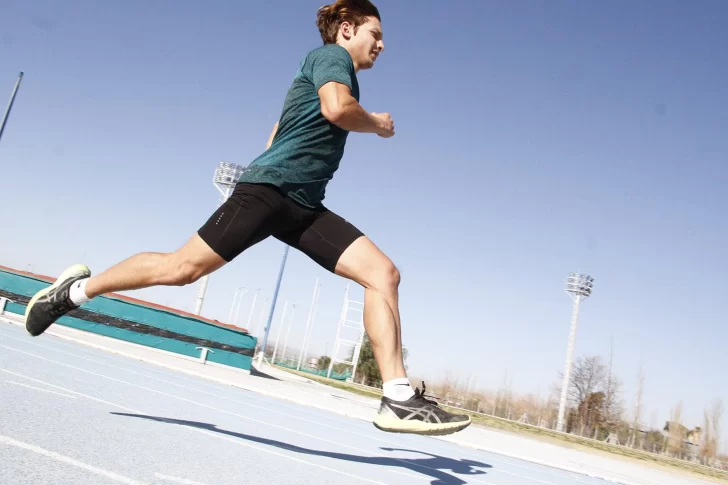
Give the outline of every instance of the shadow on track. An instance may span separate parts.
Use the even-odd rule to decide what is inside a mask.
[[[471,460],[464,459],[458,460],[418,451],[390,448],[380,448],[385,451],[403,451],[420,453],[428,457],[415,459],[405,458],[395,458],[376,456],[370,457],[320,450],[309,449],[275,440],[220,429],[212,424],[145,415],[111,412],[113,415],[133,417],[173,424],[198,428],[281,449],[297,453],[312,455],[353,462],[382,466],[405,468],[417,473],[428,475],[433,478],[431,485],[463,485],[467,482],[442,470],[447,470],[460,475],[482,475],[487,473],[475,467],[492,468],[491,465]]]

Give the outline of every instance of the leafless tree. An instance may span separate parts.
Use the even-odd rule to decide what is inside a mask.
[[[591,421],[588,415],[593,411],[593,395],[605,387],[607,373],[607,369],[600,356],[587,356],[577,358],[574,363],[572,370],[570,381],[569,395],[578,410],[578,422],[575,423],[582,435],[587,431],[587,424]]]
[[[687,428],[682,423],[682,408],[683,404],[681,400],[670,412],[670,421],[666,424],[665,429],[667,433],[665,450],[679,458],[681,457],[687,432]]]
[[[605,382],[605,386],[604,395],[605,393],[603,415],[605,425],[610,428],[615,428],[622,418],[623,411],[623,407],[621,399],[621,392],[622,384],[618,377],[614,375],[612,371],[613,361],[613,342],[610,346],[610,353],[608,367]]]
[[[710,408],[706,409],[704,415],[704,438],[701,453],[703,457],[711,461],[716,459],[719,455],[719,451],[721,424],[723,412],[723,405],[722,400],[716,399],[712,404]]]
[[[508,374],[508,368],[504,372],[503,380],[497,394],[494,409],[494,414],[497,416],[504,417],[511,420],[511,403],[513,398],[512,389],[512,380]]]
[[[581,356],[574,360],[571,373],[568,393],[569,405],[576,413],[572,429],[578,429],[582,436],[586,431],[586,423],[590,421],[588,414],[594,411],[594,394],[598,392],[604,395],[597,401],[602,404],[597,411],[600,415],[599,424],[606,422],[603,418],[607,405],[606,401],[606,390],[608,383],[610,387],[610,398],[609,407],[614,415],[617,414],[621,405],[616,397],[620,387],[619,381],[613,376],[608,380],[609,372],[601,357],[596,356]],[[551,385],[552,395],[560,396],[564,376],[563,371],[558,371],[558,380]]]
[[[631,440],[631,446],[633,449],[636,445],[638,437],[640,433],[640,424],[642,417],[644,383],[644,379],[645,379],[643,366],[641,364],[638,371],[637,381],[635,405],[633,414],[633,418]]]
[[[438,382],[432,386],[431,392],[435,394],[440,398],[444,400],[449,400],[454,392],[457,386],[457,376],[453,376],[453,373],[449,370],[447,370],[443,379]]]
[[[600,356],[578,357],[574,363],[571,374],[569,395],[574,402],[578,404],[582,403],[593,393],[603,388],[605,382],[606,372],[606,368]]]

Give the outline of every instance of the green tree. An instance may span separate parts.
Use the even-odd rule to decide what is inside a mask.
[[[357,369],[357,374],[354,378],[363,379],[370,381],[381,381],[381,376],[368,335],[365,334],[362,342]]]
[[[350,374],[351,370],[351,365],[343,363],[338,363],[333,365],[332,370],[334,373],[339,374],[344,374],[348,371]]]
[[[580,432],[582,436],[592,437],[595,428],[605,428],[605,419],[603,414],[605,395],[602,391],[590,394],[579,406],[577,410],[580,422]]]
[[[332,359],[328,356],[321,356],[318,360],[318,368],[319,370],[324,369],[328,369],[328,367]]]
[[[359,356],[356,375],[355,378],[359,380],[364,379],[371,385],[374,382],[381,382],[381,376],[379,368],[375,358],[373,349],[371,343],[367,334],[365,334],[363,340]],[[405,363],[405,369],[407,369],[406,360],[409,354],[407,348],[403,346],[402,352]]]

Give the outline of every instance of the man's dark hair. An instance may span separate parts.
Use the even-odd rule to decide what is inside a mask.
[[[335,3],[323,6],[317,11],[317,26],[320,32],[324,45],[336,43],[338,31],[342,22],[346,21],[353,24],[355,33],[359,26],[367,22],[368,18],[374,17],[381,21],[380,15],[376,6],[368,0],[337,0]]]

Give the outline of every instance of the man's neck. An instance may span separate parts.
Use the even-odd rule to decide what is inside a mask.
[[[335,44],[338,45],[343,48],[348,52],[354,66],[355,72],[358,73],[360,69],[359,65],[358,65],[351,54],[345,46],[338,42]]]

